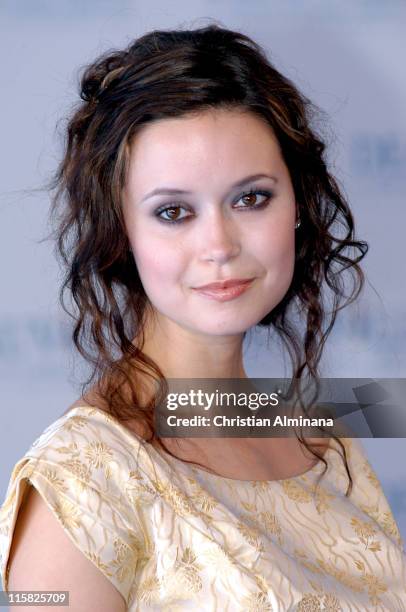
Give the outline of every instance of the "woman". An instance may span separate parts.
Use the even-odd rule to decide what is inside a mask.
[[[318,438],[158,438],[153,414],[173,379],[247,379],[243,361],[243,341],[248,330],[259,324],[279,332],[292,359],[292,380],[318,379],[317,364],[344,297],[343,270],[354,271],[354,288],[345,305],[357,298],[364,278],[358,265],[368,246],[354,238],[353,216],[323,159],[324,145],[310,125],[311,105],[269,62],[260,47],[241,33],[212,26],[192,31],[155,31],[135,41],[125,50],[111,53],[95,61],[83,74],[80,105],[69,121],[65,154],[55,180],[54,217],[59,248],[68,269],[63,289],[70,291],[77,307],[73,339],[81,354],[93,365],[93,374],[78,401],[45,430],[15,467],[0,516],[3,583],[4,590],[66,590],[73,610],[390,610],[406,610],[405,565],[400,535],[379,483],[358,442],[331,436],[327,445]],[[329,320],[323,306],[324,280],[333,294],[333,306]],[[294,323],[294,309],[305,326],[303,337]]]

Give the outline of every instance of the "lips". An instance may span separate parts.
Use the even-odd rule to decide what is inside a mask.
[[[231,279],[223,281],[218,281],[201,286],[194,288],[200,290],[224,290],[232,287],[236,287],[244,285],[252,282],[253,278],[247,279]]]
[[[254,279],[231,279],[224,281],[219,281],[202,286],[193,289],[202,296],[207,299],[223,302],[233,300],[241,295],[248,290]]]

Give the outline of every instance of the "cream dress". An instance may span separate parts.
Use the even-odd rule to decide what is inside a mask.
[[[0,509],[0,571],[3,577],[3,589],[7,591],[8,557],[17,514],[29,482],[37,489],[72,541],[121,593],[130,611],[172,611],[197,610],[217,612],[348,611],[406,611],[406,566],[402,540],[381,486],[357,440],[344,439],[355,485],[349,498],[344,495],[348,481],[342,459],[333,448],[326,450],[329,467],[315,495],[316,476],[324,469],[321,461],[303,475],[276,481],[243,481],[217,476],[161,453],[131,433],[115,419],[98,409],[83,406],[73,408],[49,426],[14,467],[4,503]]]

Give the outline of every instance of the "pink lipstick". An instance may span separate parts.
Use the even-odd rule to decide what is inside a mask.
[[[232,279],[224,281],[218,281],[202,286],[194,288],[194,290],[204,296],[214,300],[223,302],[237,298],[249,288],[254,278],[249,279]]]

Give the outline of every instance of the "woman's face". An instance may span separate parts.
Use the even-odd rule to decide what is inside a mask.
[[[135,261],[147,296],[162,322],[171,322],[196,333],[207,335],[228,335],[241,334],[256,324],[280,302],[290,286],[294,269],[296,204],[291,180],[272,129],[253,114],[227,110],[213,110],[195,116],[162,120],[146,126],[135,136],[131,148],[128,178],[123,195],[124,218]],[[222,290],[198,289],[212,282],[252,279],[250,283]]]

